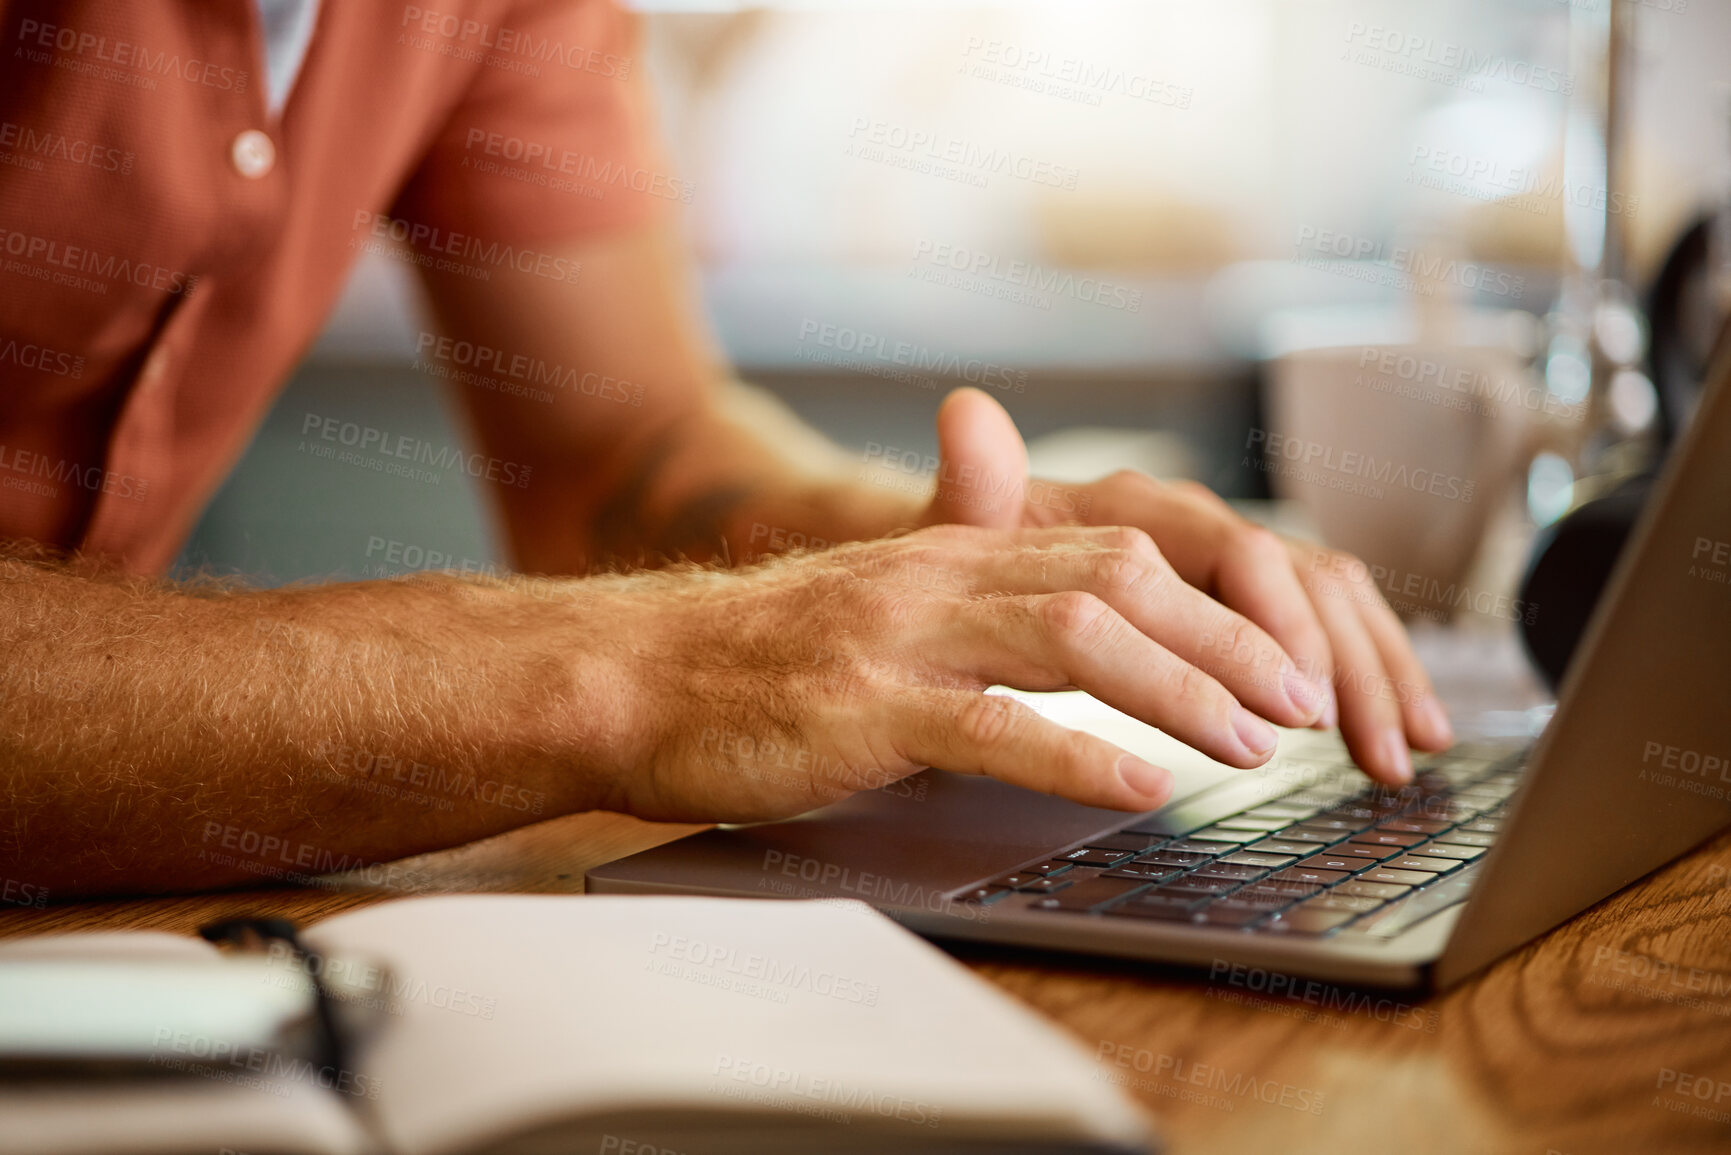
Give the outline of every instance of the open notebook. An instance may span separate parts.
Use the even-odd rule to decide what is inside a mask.
[[[0,1087],[0,1154],[50,1155],[198,1152],[202,1155],[693,1155],[705,1152],[975,1152],[1148,1151],[1150,1126],[1075,1043],[939,951],[858,903],[656,897],[452,896],[390,902],[328,919],[303,935],[326,959],[377,960],[388,968],[389,1004],[350,1049],[344,1090],[278,1071],[234,1078],[220,1069],[143,1082]],[[41,938],[0,944],[0,959],[197,958],[216,951],[201,940],[147,932]]]

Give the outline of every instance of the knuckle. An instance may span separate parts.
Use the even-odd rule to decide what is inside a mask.
[[[1142,476],[1136,471],[1126,468],[1120,468],[1112,472],[1102,479],[1102,484],[1115,487],[1120,487],[1139,482]]]
[[[1150,534],[1138,526],[1121,525],[1110,527],[1110,534],[1106,539],[1113,548],[1138,553],[1146,558],[1163,560],[1163,556],[1158,546]]]
[[[1013,699],[981,693],[973,696],[957,715],[956,723],[958,731],[964,741],[977,748],[993,748],[1008,742],[1027,725],[1029,711]]]
[[[1146,558],[1127,549],[1114,549],[1101,552],[1089,562],[1090,580],[1093,587],[1110,595],[1125,595],[1134,593],[1144,586],[1152,575],[1152,570]]]
[[[1142,491],[1151,489],[1158,484],[1151,477],[1137,470],[1126,468],[1122,468],[1112,472],[1104,478],[1101,484],[1112,488]]]
[[[1236,544],[1240,551],[1254,561],[1271,564],[1288,560],[1288,551],[1285,541],[1277,534],[1266,527],[1247,522],[1236,533]]]
[[[1145,556],[1163,563],[1165,560],[1164,555],[1151,535],[1139,527],[1125,527],[1127,547]]]
[[[1070,590],[1047,596],[1040,601],[1039,612],[1043,626],[1050,636],[1072,642],[1081,642],[1097,635],[1107,623],[1111,611],[1107,603],[1097,596],[1086,591]]]
[[[1214,509],[1229,509],[1224,500],[1209,487],[1192,479],[1182,479],[1168,483],[1172,492],[1181,497],[1204,504]]]

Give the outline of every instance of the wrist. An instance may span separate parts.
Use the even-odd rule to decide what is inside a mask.
[[[515,575],[491,580],[440,579],[450,585],[441,592],[452,637],[481,669],[479,702],[454,704],[467,715],[460,737],[496,777],[532,786],[547,796],[547,815],[611,808],[620,778],[634,757],[636,724],[624,668],[630,648],[621,618],[619,578],[574,579]]]

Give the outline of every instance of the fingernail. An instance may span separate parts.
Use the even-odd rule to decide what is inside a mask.
[[[1402,733],[1397,730],[1389,730],[1384,732],[1378,743],[1382,764],[1392,784],[1403,785],[1411,781],[1413,777],[1413,772],[1410,751]]]
[[[1232,726],[1238,739],[1248,752],[1257,757],[1263,757],[1275,750],[1278,740],[1278,734],[1269,724],[1240,705],[1233,705]]]
[[[1122,781],[1134,791],[1148,798],[1163,800],[1168,796],[1172,788],[1172,778],[1170,772],[1165,769],[1146,762],[1130,754],[1122,754],[1118,760],[1116,770]]]
[[[1450,720],[1445,709],[1439,699],[1432,695],[1423,701],[1421,711],[1427,720],[1429,727],[1440,745],[1454,745],[1455,737]]]
[[[1339,717],[1338,698],[1331,684],[1327,689],[1327,699],[1320,721],[1321,726],[1328,729],[1334,728],[1338,725]]]
[[[1324,687],[1300,674],[1295,668],[1287,671],[1283,677],[1283,687],[1290,703],[1304,718],[1317,719],[1326,708],[1328,693]]]

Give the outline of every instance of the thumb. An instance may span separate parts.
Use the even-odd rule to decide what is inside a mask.
[[[997,401],[976,388],[959,388],[948,394],[936,415],[940,462],[936,492],[926,514],[927,524],[964,524],[993,528],[1013,528],[1020,525],[1028,476],[1027,452],[1012,419]]]

